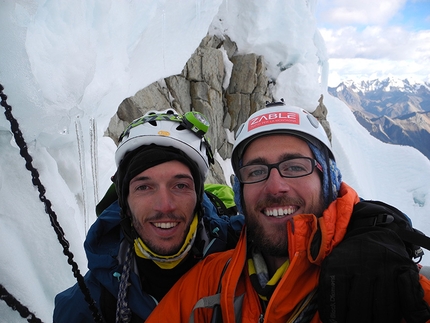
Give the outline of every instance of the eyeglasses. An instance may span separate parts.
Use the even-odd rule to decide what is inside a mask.
[[[272,164],[254,164],[243,166],[239,170],[238,178],[240,182],[244,184],[248,184],[260,182],[266,180],[269,176],[272,169],[276,168],[281,176],[287,178],[296,178],[305,176],[309,175],[313,172],[316,166],[322,173],[322,166],[314,159],[307,157],[298,157],[285,160],[278,163]]]

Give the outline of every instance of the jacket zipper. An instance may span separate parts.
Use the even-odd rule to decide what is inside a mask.
[[[260,315],[258,322],[259,323],[263,323],[264,321],[264,314],[263,313],[261,314]]]

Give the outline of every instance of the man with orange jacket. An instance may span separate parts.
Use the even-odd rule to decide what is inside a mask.
[[[306,110],[277,103],[273,103],[255,113],[239,128],[231,159],[236,178],[234,187],[236,203],[245,215],[246,225],[235,249],[209,256],[181,278],[159,304],[146,322],[267,322],[274,323],[297,322],[415,322],[426,322],[430,320],[430,281],[419,274],[418,267],[411,259],[403,242],[392,230],[375,226],[349,230],[350,222],[359,212],[360,198],[352,188],[342,181],[328,138],[318,121]]]

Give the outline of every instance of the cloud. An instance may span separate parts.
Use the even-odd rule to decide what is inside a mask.
[[[341,0],[321,0],[318,4],[319,15],[324,22],[330,25],[375,25],[373,24],[382,25],[388,23],[403,7],[407,0],[363,0],[359,1]]]
[[[426,5],[425,1],[415,0],[415,4],[422,3],[417,7],[406,6],[406,0],[377,1],[373,0],[356,1],[342,0],[320,0],[317,9],[317,18],[321,34],[325,42],[330,66],[329,86],[346,79],[384,78],[390,75],[402,78],[414,79],[428,82],[430,78],[430,29],[415,28],[419,25],[412,28],[410,23],[420,24],[426,17],[425,13],[421,18],[416,16],[417,12],[423,13]]]
[[[430,64],[430,30],[426,30],[415,32],[407,31],[401,27],[391,26],[384,27],[376,26],[370,26],[361,30],[351,26],[347,26],[339,29],[319,29],[322,35],[326,44],[327,51],[330,58],[356,58],[379,59],[386,58],[392,60],[415,60],[422,63]]]
[[[397,24],[387,24],[390,19],[403,14],[400,10],[404,7],[406,0],[366,0],[360,1],[338,0],[322,0],[319,10],[323,28],[320,29],[327,46],[329,56],[335,58],[364,58],[377,59],[386,58],[394,60],[411,59],[423,61],[430,48],[430,38],[429,31],[424,30],[420,31],[408,30]]]

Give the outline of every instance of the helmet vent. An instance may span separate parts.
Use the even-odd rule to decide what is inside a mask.
[[[179,124],[176,128],[176,130],[180,131],[188,129],[182,124]]]
[[[318,128],[319,127],[319,123],[317,119],[312,115],[311,114],[307,114],[307,117],[310,123],[314,128]]]

